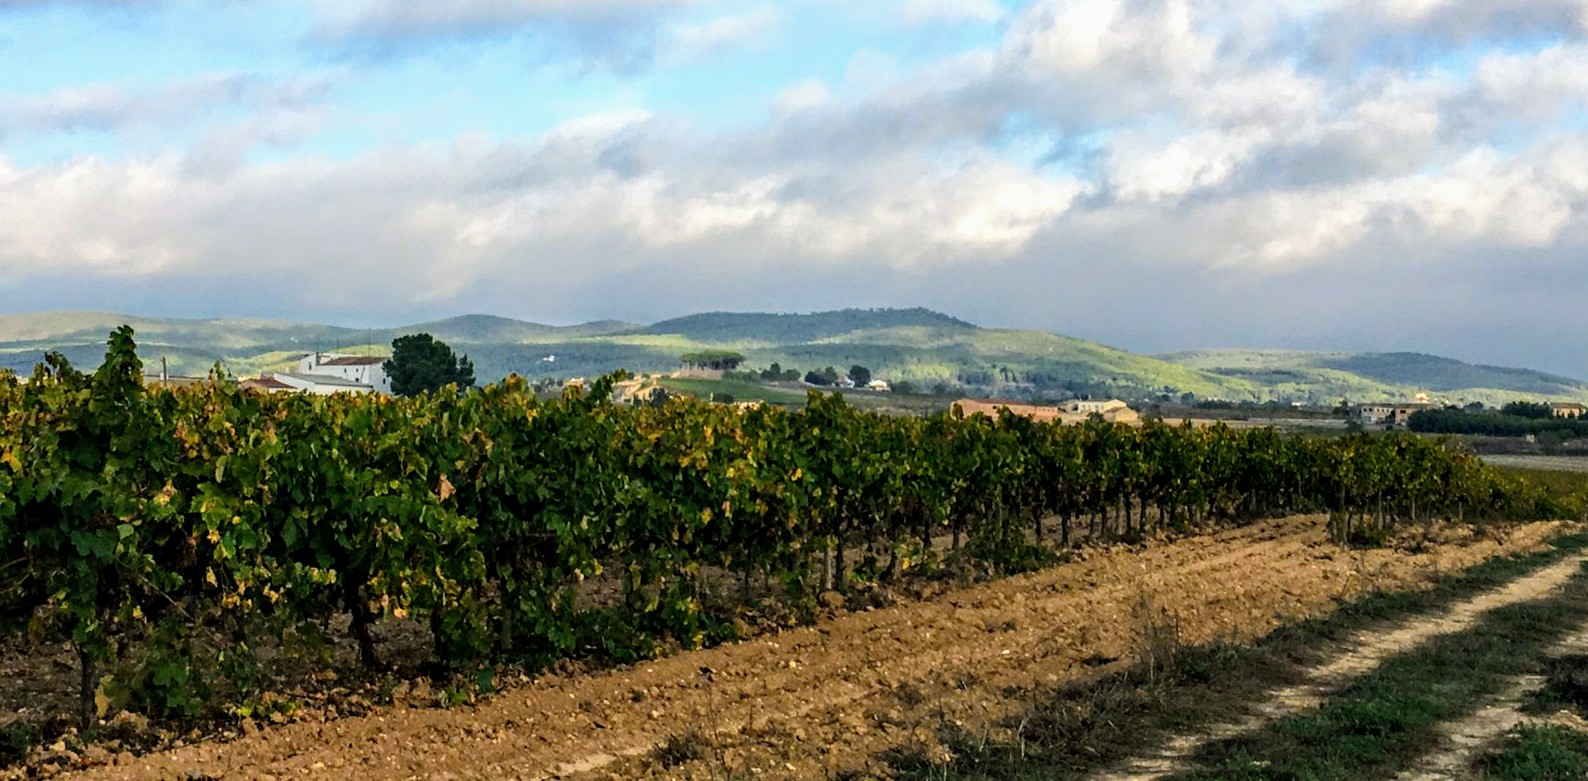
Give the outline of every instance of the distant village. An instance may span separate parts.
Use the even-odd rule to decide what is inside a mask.
[[[1447,405],[1431,402],[1428,393],[1418,393],[1411,402],[1381,403],[1369,403],[1360,405],[1356,410],[1358,421],[1365,425],[1405,425],[1413,414],[1427,410],[1444,409]],[[1549,402],[1544,404],[1553,418],[1574,420],[1582,418],[1588,411],[1588,406],[1574,402]],[[1483,405],[1469,405],[1469,411],[1483,411]]]
[[[238,388],[265,393],[300,393],[312,395],[355,394],[392,394],[391,380],[385,368],[390,356],[358,355],[334,352],[316,352],[297,357],[293,371],[268,372],[238,381]],[[1122,400],[1074,400],[1052,407],[1025,403],[962,398],[951,405],[966,415],[985,414],[995,417],[1002,409],[1043,422],[1079,423],[1095,416],[1105,421],[1128,424],[1140,423],[1141,415]],[[798,382],[806,386],[889,394],[893,390],[886,380],[864,376],[862,385],[851,375],[828,368],[803,375],[774,370],[780,380],[799,376]],[[710,354],[684,355],[679,369],[665,377],[718,380],[736,371],[744,358],[734,353]],[[612,399],[615,403],[637,403],[660,387],[658,375],[643,375],[613,384]],[[181,387],[206,381],[199,378],[162,375],[147,377],[150,387]],[[561,381],[562,386],[586,386],[589,379],[580,377]],[[731,402],[743,405],[759,402]]]
[[[744,356],[725,351],[683,355],[678,370],[665,374],[641,375],[613,384],[612,399],[615,403],[641,403],[670,395],[661,382],[666,379],[722,380],[726,378],[791,386],[883,394],[895,391],[889,381],[871,376],[863,367],[852,367],[850,373],[828,368],[801,373],[776,366],[757,372],[739,371]],[[390,356],[317,351],[296,357],[291,371],[272,371],[238,381],[239,388],[264,393],[299,393],[312,395],[355,394],[392,395],[392,381],[385,368]],[[1123,400],[1079,398],[1052,404],[985,398],[960,398],[947,405],[967,416],[981,414],[995,417],[1004,411],[1038,421],[1074,424],[1093,419],[1136,426],[1146,417],[1162,416],[1152,403],[1135,407]],[[1403,428],[1420,411],[1454,409],[1423,392],[1406,401],[1347,404],[1329,410],[1337,421],[1352,425]],[[1549,402],[1536,405],[1555,420],[1588,422],[1588,405],[1574,402]],[[201,378],[168,376],[165,372],[145,378],[150,387],[179,387],[205,382]],[[1238,417],[1210,416],[1205,421],[1188,414],[1185,419],[1195,424],[1209,424],[1216,418],[1238,425],[1244,423]],[[586,386],[590,381],[583,377],[555,381],[555,387]],[[760,405],[761,401],[707,398],[741,406]],[[1484,412],[1483,404],[1473,404],[1463,409],[1470,412]]]

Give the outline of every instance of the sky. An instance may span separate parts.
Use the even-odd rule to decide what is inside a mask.
[[[988,326],[1041,328],[1145,352],[1233,346],[1424,352],[1588,376],[1588,0],[317,0],[0,0],[0,314],[84,308],[145,315],[278,317],[367,327],[479,312],[559,324],[606,318],[642,322],[701,311],[810,311],[856,306],[927,306]]]

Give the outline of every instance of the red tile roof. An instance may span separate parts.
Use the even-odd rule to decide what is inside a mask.
[[[271,376],[242,380],[238,385],[243,388],[264,390],[268,391],[275,390],[295,390],[295,388],[282,382]]]

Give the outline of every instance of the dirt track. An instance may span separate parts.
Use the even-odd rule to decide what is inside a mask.
[[[1558,527],[1537,523],[1513,531],[1504,543],[1480,540],[1444,545],[1434,553],[1348,552],[1325,544],[1321,517],[1270,522],[1136,550],[1091,551],[1078,563],[939,596],[931,601],[841,616],[811,627],[596,675],[545,678],[469,708],[453,710],[385,708],[369,716],[269,729],[229,743],[200,744],[76,774],[75,778],[164,779],[193,773],[222,778],[349,777],[372,778],[722,777],[727,770],[777,778],[826,778],[845,770],[865,770],[878,752],[903,746],[932,746],[934,730],[948,720],[979,730],[1021,705],[1020,691],[1093,672],[1098,661],[1129,656],[1141,623],[1132,613],[1143,600],[1177,619],[1184,642],[1252,638],[1286,622],[1328,611],[1339,596],[1418,583],[1502,553],[1535,547]],[[670,737],[692,732],[709,738],[704,758],[662,770],[652,751]]]
[[[1494,747],[1510,729],[1529,721],[1543,721],[1526,717],[1521,711],[1526,698],[1542,689],[1548,680],[1542,675],[1523,675],[1512,679],[1509,686],[1466,718],[1443,726],[1441,750],[1432,752],[1416,765],[1397,776],[1397,781],[1457,781],[1468,776],[1473,763],[1483,750]],[[1588,627],[1582,627],[1574,634],[1562,640],[1550,649],[1550,656],[1578,655],[1588,652]]]
[[[1493,610],[1544,597],[1578,573],[1587,559],[1575,556],[1515,580],[1504,587],[1478,595],[1457,604],[1440,614],[1412,616],[1393,628],[1378,627],[1362,633],[1326,663],[1307,671],[1305,682],[1271,691],[1255,713],[1235,722],[1199,728],[1194,732],[1176,736],[1159,752],[1131,761],[1122,771],[1100,774],[1099,781],[1150,781],[1191,769],[1186,761],[1204,745],[1254,731],[1291,714],[1319,706],[1332,693],[1378,668],[1390,656],[1408,651],[1435,637],[1467,630]],[[1467,762],[1436,753],[1429,761],[1438,763],[1441,757],[1452,763],[1449,768],[1464,768]],[[1452,725],[1452,735],[1474,733],[1478,725]],[[1572,639],[1561,647],[1571,648],[1588,640]],[[1493,721],[1480,719],[1479,725],[1488,725]],[[1495,734],[1509,728],[1508,724],[1495,730]],[[1521,690],[1514,696],[1518,699],[1527,691]]]

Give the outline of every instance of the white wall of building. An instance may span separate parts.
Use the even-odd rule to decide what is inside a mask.
[[[298,373],[330,375],[369,386],[379,393],[388,395],[392,393],[391,382],[384,369],[383,364],[386,359],[331,353],[319,353],[308,355],[298,361]],[[353,363],[338,363],[346,360],[358,361]]]
[[[270,376],[276,380],[301,392],[313,395],[332,395],[338,393],[366,394],[372,392],[370,388],[364,387],[319,383],[310,378],[283,373],[277,373]]]
[[[1095,413],[1100,414],[1127,407],[1126,403],[1113,399],[1108,400],[1072,400],[1065,403],[1064,408],[1067,412],[1089,414]]]

